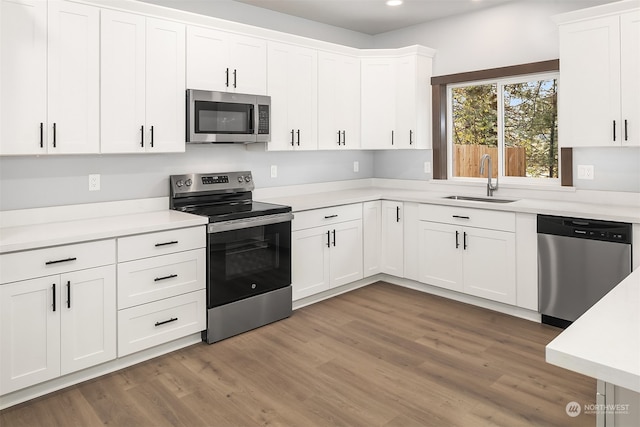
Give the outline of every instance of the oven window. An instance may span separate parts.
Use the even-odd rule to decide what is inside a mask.
[[[253,104],[248,104],[196,101],[195,104],[196,113],[195,118],[195,133],[245,134],[253,134]]]
[[[291,260],[290,256],[291,248],[291,226],[290,222],[281,223],[224,232],[209,234],[209,308],[287,286],[291,283]]]
[[[226,279],[229,280],[246,275],[257,274],[272,269],[277,269],[279,265],[279,255],[276,249],[279,245],[279,235],[275,234],[268,236],[264,236],[264,227],[258,227],[254,232],[253,229],[238,234],[238,241],[230,242],[225,245],[225,249]]]

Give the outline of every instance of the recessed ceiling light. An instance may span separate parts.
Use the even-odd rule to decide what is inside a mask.
[[[386,3],[386,5],[391,6],[398,6],[402,4],[404,2],[401,0],[387,0]]]

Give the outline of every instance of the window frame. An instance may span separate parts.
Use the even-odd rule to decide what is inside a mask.
[[[448,180],[448,174],[447,107],[447,84],[480,81],[492,79],[550,72],[559,72],[559,59],[550,60],[504,67],[431,77],[432,89],[432,131],[433,151],[433,180]],[[561,186],[573,186],[572,169],[572,148],[564,148],[559,145],[559,171]]]
[[[447,129],[452,129],[453,119],[452,110],[451,106],[453,89],[470,86],[495,84],[497,92],[497,137],[498,159],[491,159],[498,164],[498,176],[493,178],[499,178],[501,183],[508,184],[538,186],[560,186],[560,178],[542,178],[507,176],[504,173],[504,156],[505,152],[504,129],[504,85],[516,84],[531,81],[556,79],[559,83],[559,72],[555,71],[549,71],[547,72],[528,74],[520,74],[512,76],[475,81],[453,83],[446,85],[447,101],[446,119]],[[487,180],[486,178],[470,177],[459,177],[453,176],[453,153],[450,149],[453,145],[453,136],[451,132],[447,132],[447,179],[452,181],[461,182],[475,182]],[[558,152],[558,174],[560,174],[560,152]]]

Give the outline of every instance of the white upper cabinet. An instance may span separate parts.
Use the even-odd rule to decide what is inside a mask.
[[[325,52],[318,52],[318,148],[323,149],[360,149],[360,59],[352,56]]]
[[[362,58],[361,63],[361,146],[365,149],[389,149],[395,147],[395,129],[396,111],[395,64],[393,58]]]
[[[146,122],[149,132],[149,142],[146,146],[148,151],[157,152],[180,152],[185,151],[186,104],[185,99],[185,26],[177,23],[155,19],[146,18],[146,86],[145,90]]]
[[[229,33],[208,28],[189,26],[187,30],[187,88],[192,89],[243,93],[262,95],[267,95],[267,51],[266,42],[262,39]]]
[[[0,85],[0,154],[95,153],[99,152],[99,8],[70,2],[34,0],[20,2],[4,0],[0,4],[1,25],[0,34],[1,66]]]
[[[269,42],[268,49],[268,94],[271,98],[271,140],[268,144],[268,150],[316,150],[318,146],[318,58],[316,50],[282,43]]]
[[[139,15],[103,9],[101,17],[101,151],[107,153],[166,152],[180,152],[185,150],[185,73],[184,69],[185,27],[181,24],[149,18]]]
[[[388,56],[379,56],[368,58],[362,58],[361,69],[362,100],[361,109],[362,149],[431,148],[431,88],[430,83],[433,53],[425,48],[420,48],[425,52],[399,54],[389,50]]]
[[[411,148],[430,149],[432,145],[431,110],[431,80],[432,58],[420,55],[409,55],[401,57],[396,60],[396,128],[395,143],[398,148]]]
[[[621,23],[621,75],[622,113],[623,137],[622,144],[627,145],[640,146],[640,95],[640,52],[640,11],[626,13],[621,15],[620,19]]]
[[[640,146],[640,102],[637,95],[640,88],[640,40],[640,10],[620,14],[614,14],[560,25],[560,70],[561,76],[559,86],[559,141],[562,146],[573,147],[602,146]]]

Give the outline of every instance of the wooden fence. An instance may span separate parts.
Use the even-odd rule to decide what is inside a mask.
[[[485,154],[490,154],[492,161],[492,177],[498,176],[498,148],[479,145],[462,145],[454,144],[454,157],[453,176],[464,177],[481,177],[480,172],[480,159]],[[505,176],[526,176],[526,155],[524,147],[507,147],[505,153],[506,157],[505,162]],[[484,175],[486,178],[486,170]]]

